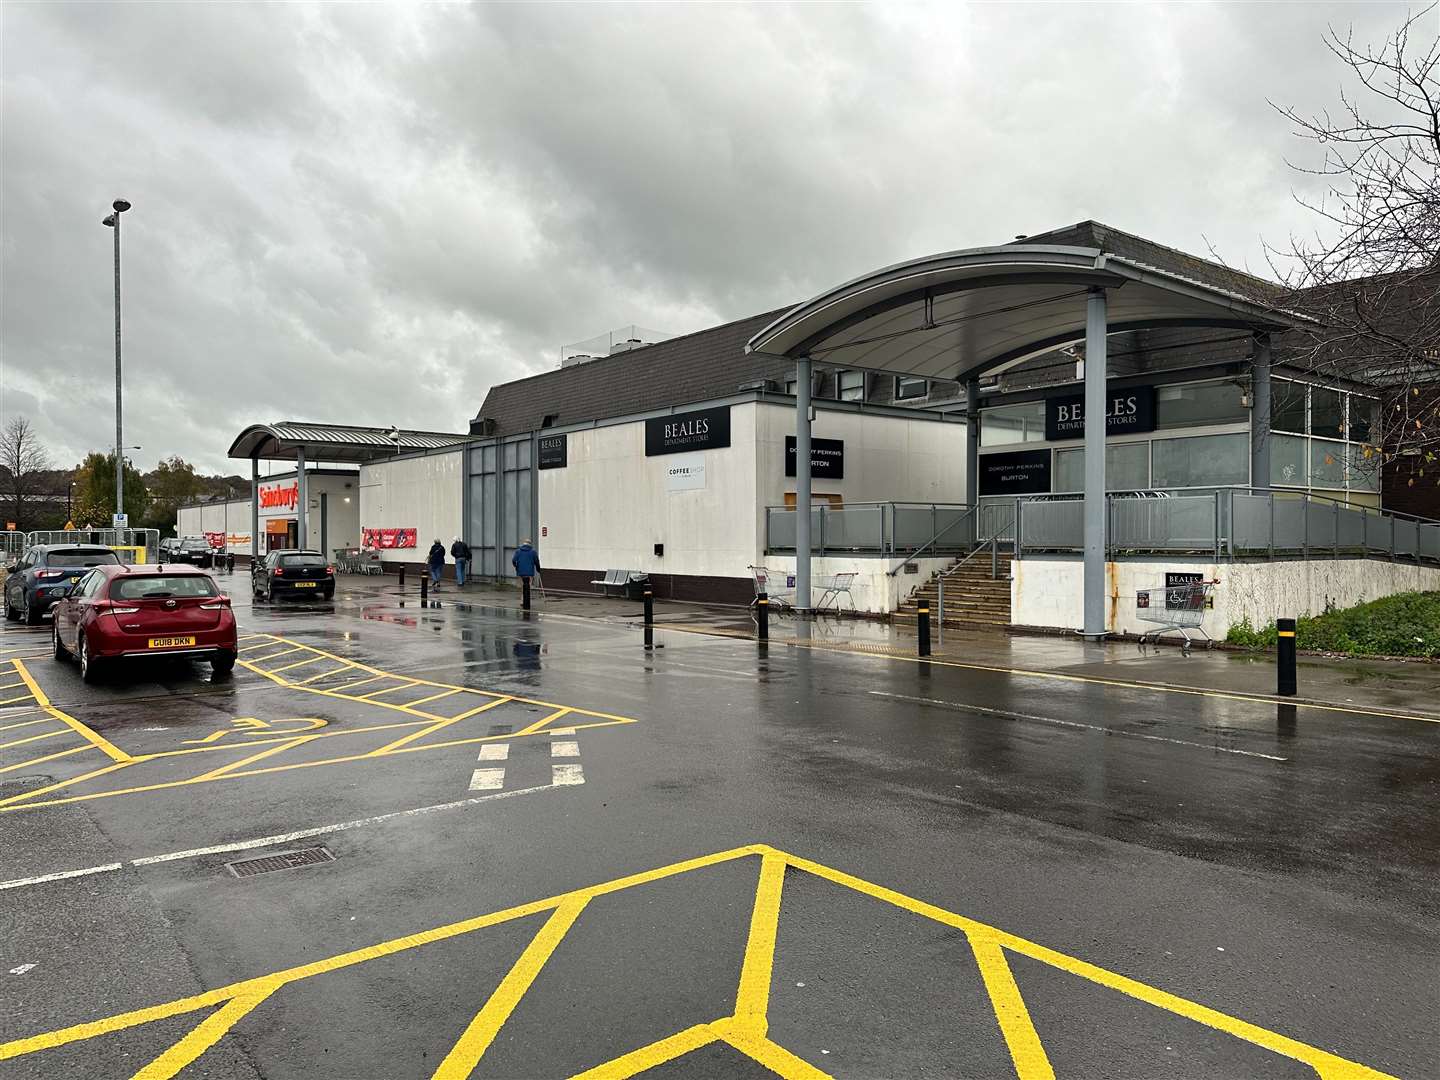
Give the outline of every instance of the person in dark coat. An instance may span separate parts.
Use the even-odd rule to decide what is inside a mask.
[[[536,576],[541,570],[540,560],[537,552],[532,546],[530,540],[526,538],[512,556],[512,564],[518,577],[526,581]]]
[[[437,537],[429,550],[427,559],[432,587],[436,592],[439,588],[439,582],[445,559],[445,548]]]
[[[455,559],[455,574],[457,586],[463,586],[470,568],[472,555],[471,548],[459,537],[455,537],[450,549],[450,555]]]

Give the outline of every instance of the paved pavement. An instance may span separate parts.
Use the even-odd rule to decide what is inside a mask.
[[[233,677],[214,682],[203,667],[156,661],[93,688],[47,654],[48,625],[0,634],[0,1066],[0,1076],[289,1077],[623,1076],[1426,1077],[1440,1075],[1434,989],[1440,984],[1440,728],[1408,669],[1384,684],[1324,673],[1325,706],[1276,704],[1228,657],[1146,657],[1045,639],[948,639],[937,663],[917,664],[899,638],[867,641],[828,623],[763,648],[745,637],[745,617],[661,605],[655,650],[644,651],[632,604],[555,598],[526,617],[501,592],[444,590],[426,607],[384,582],[344,579],[335,604],[237,605],[246,650]]]

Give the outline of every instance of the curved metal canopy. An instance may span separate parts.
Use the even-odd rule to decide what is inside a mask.
[[[746,352],[813,359],[829,364],[940,379],[963,380],[1085,338],[1087,295],[1097,287],[1108,291],[1108,333],[1168,326],[1214,326],[1277,331],[1311,323],[1307,317],[1278,309],[1261,297],[1231,292],[1095,248],[1017,244],[951,252],[893,265],[849,281],[792,309],[750,339]]]
[[[311,459],[332,462],[363,463],[408,451],[440,448],[466,441],[467,436],[460,434],[417,431],[387,428],[316,424],[292,421],[283,421],[270,424],[254,424],[246,428],[236,437],[227,454],[232,459],[296,460],[298,449],[303,449]]]

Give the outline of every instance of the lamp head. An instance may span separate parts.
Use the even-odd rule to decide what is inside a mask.
[[[120,198],[112,202],[112,207],[117,213],[126,211],[130,209],[132,204],[127,200]]]
[[[108,227],[115,227],[116,223],[116,214],[111,214],[102,220],[102,224]]]

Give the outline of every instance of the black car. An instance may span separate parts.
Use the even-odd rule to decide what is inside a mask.
[[[334,569],[321,552],[308,550],[284,550],[271,552],[262,559],[252,562],[252,590],[256,598],[270,600],[280,596],[301,596],[319,595],[326,599],[333,599],[335,588]]]
[[[39,623],[43,615],[62,598],[72,580],[81,576],[94,566],[120,564],[117,553],[108,547],[74,544],[32,546],[20,560],[10,566],[4,589],[5,619],[13,621],[23,618],[30,626]]]
[[[172,543],[171,549],[163,558],[164,562],[184,563],[201,567],[209,567],[213,565],[214,553],[208,540],[203,537],[184,537]]]

